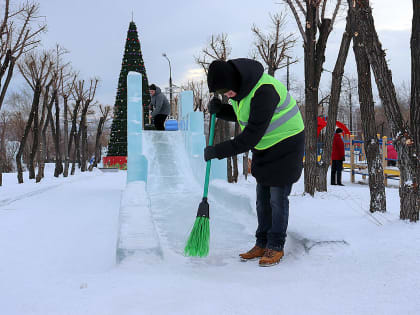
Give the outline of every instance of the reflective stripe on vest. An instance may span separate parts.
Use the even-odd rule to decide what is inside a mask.
[[[265,135],[276,129],[288,121],[292,118],[298,113],[299,113],[299,109],[297,105],[296,105],[284,115],[279,118],[270,124],[267,129],[265,133]]]
[[[247,126],[250,112],[250,104],[255,94],[259,87],[266,84],[270,84],[274,87],[280,98],[280,100],[274,112],[269,125],[260,141],[255,147],[256,149],[261,150],[266,149],[287,138],[297,134],[304,130],[303,121],[298,107],[295,101],[282,83],[273,77],[267,74],[263,74],[260,79],[248,95],[239,101],[231,100],[232,105],[242,131]]]
[[[270,132],[278,127],[289,119],[293,117],[299,110],[297,106],[295,106],[290,112],[294,111],[294,114],[290,113],[289,118],[285,120],[284,118],[281,123],[276,121],[270,125],[265,133],[266,134]],[[285,102],[280,106],[276,107],[274,114],[280,113],[283,110],[287,108],[290,104],[291,100],[291,96],[289,92],[287,92],[287,94]],[[247,126],[248,124],[248,122],[239,121],[241,125]],[[273,125],[273,128],[270,127]],[[279,120],[282,118],[283,118],[282,116]]]

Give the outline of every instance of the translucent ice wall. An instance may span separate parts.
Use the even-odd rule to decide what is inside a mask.
[[[202,112],[194,112],[193,107],[193,91],[185,91],[180,93],[179,120],[179,128],[184,136],[185,149],[189,158],[191,167],[196,178],[200,183],[204,183],[205,167],[205,163],[203,155],[203,151],[206,145],[206,141],[204,133],[204,117]],[[211,179],[227,179],[226,160],[213,159],[211,167]]]
[[[129,72],[127,79],[127,183],[135,181],[147,181],[147,171],[148,165],[147,160],[143,154],[142,147],[143,118],[142,95],[142,74],[135,72]]]

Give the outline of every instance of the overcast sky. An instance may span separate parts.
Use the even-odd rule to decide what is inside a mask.
[[[45,16],[49,32],[43,36],[43,47],[52,49],[57,43],[71,51],[67,58],[72,61],[73,67],[81,72],[82,77],[87,79],[93,76],[99,76],[101,80],[96,99],[105,104],[114,104],[117,85],[128,27],[133,12],[138,29],[141,46],[149,82],[164,87],[168,85],[169,69],[167,60],[161,56],[165,51],[171,61],[173,83],[180,86],[189,79],[200,75],[199,66],[195,64],[194,58],[206,44],[212,34],[227,33],[232,47],[231,58],[248,57],[254,39],[250,29],[254,23],[262,29],[269,27],[269,14],[284,10],[290,13],[285,6],[277,4],[282,0],[234,0],[186,1],[92,0],[38,0],[41,5],[41,14]],[[380,39],[387,53],[396,85],[410,81],[410,37],[412,13],[412,0],[371,0],[374,10],[374,16]],[[343,17],[335,27],[328,44],[325,68],[333,69],[344,26]],[[294,20],[289,13],[288,31],[295,32],[300,40],[295,49],[295,54],[301,58],[303,49],[300,36]],[[300,64],[292,66],[291,70],[295,79],[303,82],[303,57]],[[350,55],[346,68],[346,76],[355,76],[354,56]],[[284,75],[285,71],[281,70],[275,74],[280,80]],[[324,81],[329,81],[327,72]]]

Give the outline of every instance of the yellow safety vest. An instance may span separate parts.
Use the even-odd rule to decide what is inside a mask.
[[[259,87],[265,84],[273,85],[280,97],[280,101],[275,110],[270,123],[264,135],[255,147],[258,150],[263,150],[271,147],[281,141],[297,134],[304,130],[304,124],[298,107],[295,100],[293,98],[282,83],[273,77],[265,73],[264,73],[258,82],[246,97],[243,98],[239,103],[234,100],[230,100],[242,131],[247,126],[250,112],[250,107],[251,101]]]

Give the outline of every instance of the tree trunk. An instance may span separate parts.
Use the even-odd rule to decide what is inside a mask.
[[[29,157],[28,167],[29,175],[29,179],[35,179],[35,158],[38,150],[39,136],[39,99],[36,103],[36,108],[34,109],[33,126],[32,131],[33,129],[33,142],[31,151]]]
[[[40,181],[44,177],[45,161],[49,161],[48,150],[47,135],[48,125],[52,126],[51,127],[51,132],[54,138],[55,133],[55,129],[51,110],[53,105],[54,100],[54,96],[55,94],[53,93],[50,103],[48,105],[48,100],[49,84],[46,88],[46,96],[47,94],[45,101],[47,111],[46,118],[42,132],[42,139],[43,145],[41,157],[42,162],[40,163],[38,171],[39,175],[38,176]]]
[[[81,130],[81,128],[79,124],[79,130],[74,136],[74,151],[72,165],[71,171],[71,175],[74,175],[75,173],[75,164],[77,163],[79,164],[79,168],[81,168],[80,146]]]
[[[17,174],[18,182],[19,184],[23,183],[23,174],[22,159],[22,155],[24,150],[31,126],[33,122],[35,114],[35,110],[39,109],[38,108],[41,91],[41,84],[38,80],[35,87],[33,100],[31,109],[27,123],[25,127],[24,133],[21,140],[20,144],[19,149],[16,156]]]
[[[245,177],[245,179],[247,179],[248,173],[248,158],[249,152],[245,152],[247,153],[244,153],[243,158],[243,174]]]
[[[46,130],[48,126],[48,118],[43,125],[42,133],[40,137],[40,143],[38,153],[38,172],[36,177],[36,181],[37,183],[41,181],[44,176],[45,161],[46,157],[45,155],[46,149]]]
[[[46,128],[48,125],[48,121],[45,116],[48,103],[49,85],[47,85],[45,91],[43,102],[42,111],[39,127],[40,131],[38,138],[39,138],[39,142],[37,156],[38,172],[36,177],[36,181],[37,183],[41,181],[41,180],[44,176],[45,154],[45,136]]]
[[[226,158],[227,162],[227,177],[228,183],[233,183],[233,176],[232,172],[233,170],[232,161],[232,157],[228,157]]]
[[[56,137],[56,129],[53,116],[52,113],[52,107],[55,101],[56,95],[57,95],[57,91],[58,90],[54,89],[50,104],[49,103],[48,110],[48,114],[47,118],[50,124],[51,130],[51,135],[54,143],[56,154],[55,159],[57,162],[57,149],[55,141]],[[47,158],[48,160],[48,155]],[[56,175],[55,173],[54,176]]]
[[[10,58],[10,62],[7,76],[4,84],[1,90],[0,97],[0,110],[4,101],[5,96],[12,77],[15,64],[16,60],[15,57],[11,56]]]
[[[239,172],[238,169],[238,156],[236,155],[232,157],[233,159],[233,182],[237,183],[238,181]],[[238,123],[236,121],[235,124],[234,135],[235,137],[241,133],[241,130]]]
[[[87,100],[83,107],[82,113],[81,114],[81,118],[79,126],[79,132],[78,137],[80,142],[80,135],[81,137],[81,144],[78,156],[79,159],[80,157],[81,171],[84,172],[86,171],[87,153],[88,148],[87,147],[87,131],[86,118],[88,109],[90,104],[90,100]]]
[[[5,141],[6,129],[6,125],[5,123],[2,127],[0,135],[0,188],[2,185],[2,174],[4,169],[4,165],[6,161],[6,146]]]
[[[74,165],[76,157],[76,149],[77,143],[76,145],[77,133],[76,134],[77,126],[77,115],[79,107],[81,103],[81,99],[77,99],[73,110],[72,120],[72,124],[71,128],[69,141],[68,146],[68,153],[70,156],[72,145],[73,140],[75,144],[74,152],[72,156],[72,161],[73,165],[72,166],[71,175],[74,175]],[[68,173],[68,169],[69,165],[67,165],[67,171]]]
[[[323,142],[323,147],[319,171],[319,175],[316,187],[317,191],[327,191],[327,181],[328,183],[327,174],[331,162],[332,146],[333,140],[337,117],[338,106],[340,98],[342,79],[344,72],[344,67],[347,59],[351,38],[349,23],[348,18],[347,20],[346,28],[343,34],[339,52],[333,72],[332,76],[331,93],[328,110],[328,117],[325,138]]]
[[[105,121],[105,117],[103,116],[102,116],[99,121],[97,129],[95,145],[95,157],[92,167],[97,167],[97,164],[100,162],[101,158],[101,138]]]
[[[60,174],[63,173],[63,168],[61,159],[60,144],[60,117],[59,112],[60,114],[59,101],[58,92],[55,88],[54,93],[55,113],[56,119],[55,134],[54,139],[56,155],[56,162],[55,166],[54,177],[59,177]]]
[[[89,159],[88,157],[89,153],[88,150],[87,131],[86,117],[85,116],[84,128],[83,126],[82,137],[82,149],[83,147],[82,154],[82,172],[87,170],[87,163]]]
[[[68,108],[68,98],[65,94],[64,99],[64,110],[63,108],[64,114],[64,136],[63,134],[64,140],[64,162],[63,177],[68,177],[69,159],[69,150],[68,145],[69,141],[68,132],[68,112],[67,114]]]
[[[383,168],[377,135],[374,106],[372,91],[370,66],[363,43],[365,41],[363,34],[360,33],[360,28],[359,21],[354,13],[354,9],[350,9],[349,13],[351,26],[351,31],[353,35],[353,48],[356,60],[358,75],[358,88],[360,107],[362,126],[364,138],[364,144],[368,166],[370,197],[370,212],[374,212],[378,211],[382,212],[386,212],[386,203]]]
[[[391,131],[391,135],[394,141],[394,146],[398,154],[399,159],[400,177],[400,218],[412,221],[418,221],[420,208],[418,158],[415,147],[413,133],[403,119],[397,99],[394,85],[392,81],[392,75],[387,64],[385,54],[379,41],[375,27],[371,9],[368,0],[365,0],[362,8],[358,2],[356,6],[357,17],[360,22],[361,32],[364,38],[364,47],[375,78],[379,93]],[[415,10],[417,5],[414,5]]]
[[[310,194],[313,197],[315,193],[317,172],[317,118],[318,94],[318,89],[315,80],[315,68],[316,60],[315,62],[316,25],[315,21],[316,11],[316,7],[312,5],[308,5],[307,9],[306,24],[306,42],[304,46],[304,58],[305,80],[305,153],[304,180],[305,192]]]
[[[39,155],[39,161],[38,172],[36,180],[36,182],[40,182],[43,177],[44,179],[44,174],[45,162],[47,158],[47,138],[46,134],[48,127],[49,122],[49,118],[47,117],[43,127],[41,139],[41,143]]]
[[[78,146],[76,139],[75,140],[75,147],[73,151],[72,162],[71,160],[72,164],[70,175],[74,175],[75,173],[75,168],[77,156],[77,144]],[[76,135],[75,137],[77,137]]]
[[[414,140],[414,146],[417,158],[411,159],[414,166],[414,170],[418,170],[416,175],[417,181],[413,182],[412,195],[417,194],[417,198],[410,196],[404,198],[404,202],[412,203],[407,205],[401,203],[401,211],[400,215],[401,219],[408,219],[411,221],[418,221],[419,219],[420,198],[419,194],[420,168],[420,102],[420,2],[416,0],[413,0],[413,17],[412,24],[411,47],[411,92],[410,115],[410,120],[411,128]]]
[[[75,167],[76,163],[79,163],[79,169],[80,167],[80,129],[79,132],[75,133],[74,140],[74,146],[73,157],[72,162],[71,175],[74,175],[75,173]]]
[[[274,67],[270,64],[268,68],[268,69],[267,73],[272,76],[274,77],[275,73]]]
[[[304,117],[305,123],[305,154],[304,179],[305,193],[309,193],[312,196],[314,196],[319,173],[319,169],[317,159],[317,127],[318,105],[318,93],[323,64],[325,60],[325,53],[326,45],[331,29],[331,19],[323,19],[319,28],[319,32],[318,41],[316,36],[317,30],[317,13],[319,3],[315,1],[306,1],[307,6],[304,51],[305,87],[305,113]]]

